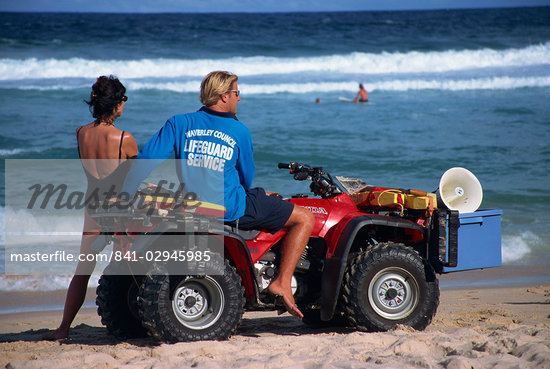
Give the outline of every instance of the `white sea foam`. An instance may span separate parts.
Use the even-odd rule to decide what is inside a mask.
[[[4,157],[14,155],[16,155],[24,151],[23,149],[0,149],[0,157]]]
[[[512,263],[520,261],[525,258],[529,256],[532,252],[533,246],[541,240],[537,235],[529,231],[525,231],[518,235],[506,235],[502,236],[502,259],[503,263]]]
[[[0,291],[12,291],[29,292],[48,291],[63,290],[67,288],[72,277],[72,274],[58,275],[46,275],[42,274],[38,275],[33,275],[15,276],[2,274],[0,277]],[[89,287],[96,287],[101,273],[95,272],[90,279]]]
[[[455,80],[424,80],[420,79],[406,80],[399,80],[380,82],[376,82],[371,86],[370,90],[391,90],[395,91],[418,90],[430,89],[459,91],[460,90],[499,89],[512,89],[530,87],[546,87],[550,86],[550,75],[543,77],[502,77],[478,78]]]
[[[26,209],[19,209],[15,210],[7,205],[2,212],[2,222],[5,227],[5,231],[10,237],[8,241],[10,246],[37,242],[37,236],[49,236],[54,238],[58,242],[80,242],[83,222],[84,218],[83,214],[54,215],[50,214],[44,216],[40,216]]]
[[[369,92],[379,90],[392,91],[425,90],[429,89],[454,91],[463,90],[498,89],[512,89],[530,87],[550,87],[550,76],[544,77],[499,77],[450,80],[404,79],[397,79],[385,81],[373,81],[364,84]],[[263,84],[255,84],[241,83],[239,87],[242,93],[250,95],[259,94],[292,93],[309,93],[321,91],[327,92],[350,91],[355,92],[357,88],[357,81],[344,81],[340,82],[317,82],[295,83]],[[165,90],[182,93],[198,92],[200,85],[200,79],[192,82],[179,83],[175,82],[166,83],[162,82],[131,82],[127,84],[130,90]]]
[[[376,75],[380,74],[445,72],[494,67],[517,67],[550,64],[550,42],[543,44],[529,46],[525,48],[498,50],[491,49],[467,50],[454,50],[423,52],[413,51],[404,53],[398,52],[366,53],[357,51],[349,54],[296,58],[255,56],[251,57],[235,57],[223,59],[161,59],[119,60],[89,60],[81,58],[57,59],[40,59],[36,58],[20,59],[0,59],[0,80],[54,79],[61,78],[94,78],[103,74],[115,74],[123,79],[154,78],[202,77],[211,71],[219,69],[230,70],[241,76],[275,75],[299,73],[330,73]]]
[[[550,76],[534,77],[517,77],[501,76],[497,77],[459,79],[413,79],[407,78],[376,81],[372,79],[364,84],[369,92],[378,90],[391,91],[425,90],[430,89],[452,91],[494,89],[505,90],[530,87],[550,87]],[[357,92],[357,81],[347,81],[333,82],[311,82],[271,84],[251,83],[240,83],[239,86],[242,93],[247,95],[285,93],[309,93],[321,91],[326,92],[333,92],[346,91]],[[180,93],[199,93],[201,80],[182,82],[159,82],[153,81],[147,82],[131,81],[124,81],[129,90],[149,90],[168,91]],[[80,88],[87,88],[90,86],[80,85],[72,86],[55,84],[46,86],[30,84],[16,87],[23,90],[53,91]],[[11,150],[0,150],[0,156],[8,156],[18,154],[24,150],[18,149]]]

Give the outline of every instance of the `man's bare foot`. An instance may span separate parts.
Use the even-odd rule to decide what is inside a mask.
[[[300,320],[303,318],[303,314],[298,308],[295,303],[292,293],[284,293],[284,291],[276,286],[273,286],[273,282],[267,289],[269,293],[275,296],[276,300],[280,299],[285,306],[288,313]]]
[[[42,340],[54,341],[68,338],[68,330],[64,330],[64,329],[59,328],[57,329],[51,333],[47,334],[42,337]]]

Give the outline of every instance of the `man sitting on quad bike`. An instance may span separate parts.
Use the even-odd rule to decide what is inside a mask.
[[[251,188],[255,168],[250,130],[237,120],[236,113],[240,98],[237,84],[238,76],[226,71],[216,71],[208,74],[201,83],[200,99],[204,106],[197,112],[171,117],[140,151],[138,159],[167,159],[175,152],[176,159],[181,159],[180,182],[185,183],[187,192],[196,192],[205,201],[219,204],[223,201],[225,208],[224,221],[230,223],[240,229],[262,229],[274,233],[286,226],[288,231],[283,242],[281,262],[278,275],[269,285],[268,290],[278,301],[283,303],[287,311],[298,319],[302,318],[303,314],[296,306],[291,287],[292,275],[308,241],[314,225],[314,215],[307,209],[282,200],[277,193],[267,192],[260,188]],[[141,182],[154,168],[145,169],[137,161],[127,177],[123,192],[134,194]],[[216,186],[220,171],[223,173],[223,198],[217,199],[204,188]]]

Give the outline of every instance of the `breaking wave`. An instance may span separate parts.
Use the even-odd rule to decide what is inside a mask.
[[[456,50],[421,52],[417,51],[372,53],[356,52],[340,55],[305,57],[268,57],[264,56],[244,57],[237,56],[223,59],[161,59],[117,60],[89,60],[75,57],[66,59],[40,59],[36,58],[20,59],[0,59],[0,80],[26,80],[68,78],[94,78],[103,74],[115,74],[123,79],[156,78],[202,77],[211,71],[221,69],[230,70],[241,76],[275,75],[303,73],[327,73],[373,75],[386,74],[447,72],[486,68],[495,68],[518,67],[550,64],[550,41],[542,44],[519,48],[496,50],[487,48],[476,50]]]
[[[372,91],[380,90],[391,91],[424,90],[430,89],[455,91],[464,90],[497,89],[512,89],[530,87],[550,87],[550,76],[546,77],[503,77],[481,78],[450,80],[404,79],[398,79],[386,81],[373,81],[365,84],[367,90]],[[322,91],[326,92],[349,91],[357,91],[357,81],[345,81],[343,82],[318,82],[267,84],[250,84],[242,83],[238,86],[243,94],[264,94],[287,93],[308,93]],[[165,90],[182,93],[198,92],[200,81],[179,83],[175,82],[167,83],[150,83],[134,82],[128,83],[129,89],[140,90],[150,89],[155,90]]]
[[[550,76],[542,77],[499,77],[456,79],[397,79],[377,81],[372,81],[364,84],[369,92],[378,91],[437,90],[457,91],[472,90],[505,90],[534,87],[550,87]],[[322,91],[326,92],[357,91],[357,81],[340,81],[338,82],[305,82],[270,84],[243,83],[239,84],[241,92],[246,95],[288,93],[308,93]],[[129,90],[152,90],[167,91],[179,93],[199,93],[201,80],[182,82],[148,82],[130,81],[125,83]],[[34,90],[45,91],[68,90],[79,88],[89,88],[87,84],[72,86],[55,84],[46,86],[31,84],[17,87],[21,90]],[[0,150],[0,156],[8,156],[20,153],[15,150]]]

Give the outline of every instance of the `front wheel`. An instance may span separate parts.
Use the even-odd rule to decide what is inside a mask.
[[[233,267],[225,260],[223,274],[219,275],[191,276],[171,276],[161,267],[157,266],[146,276],[139,293],[139,311],[142,323],[149,331],[150,335],[160,340],[171,342],[205,340],[217,340],[226,339],[234,333],[240,323],[243,312],[244,298],[244,292],[240,278]]]
[[[418,330],[423,330],[429,325],[436,312],[439,302],[439,290],[438,281],[432,267],[426,262],[412,249],[404,245],[389,242],[379,244],[358,255],[350,264],[345,275],[343,297],[346,314],[350,322],[360,330],[371,331],[385,331],[393,328],[398,324],[406,325]]]

